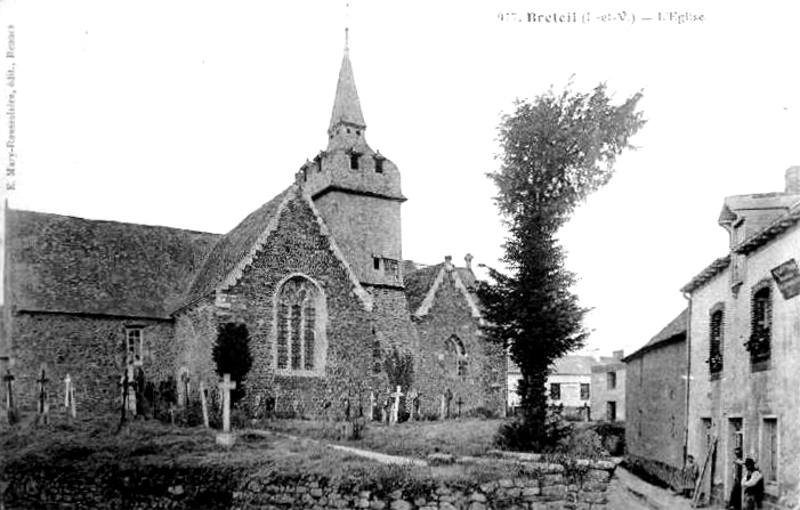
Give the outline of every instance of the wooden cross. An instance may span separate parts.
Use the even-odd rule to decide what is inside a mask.
[[[3,376],[3,380],[6,384],[6,402],[7,412],[10,417],[13,413],[14,404],[13,399],[13,382],[15,378],[8,368]]]
[[[189,398],[189,376],[187,372],[185,372],[180,376],[184,386],[184,406],[188,409],[190,403]]]
[[[128,374],[128,370],[126,368],[123,374],[120,379],[119,386],[121,390],[122,394],[122,398],[121,413],[120,422],[119,426],[122,427],[126,420],[126,410],[128,402],[129,384]]]
[[[462,406],[464,403],[464,402],[460,396],[458,400],[456,403],[458,406],[458,417],[460,418],[461,416]]]
[[[230,432],[230,390],[236,389],[236,382],[230,380],[230,374],[223,374],[223,381],[218,385],[221,392],[223,412],[223,432]]]
[[[46,422],[48,410],[47,399],[47,392],[46,385],[49,380],[46,375],[46,370],[44,366],[42,366],[39,378],[36,382],[39,384],[39,400],[38,411],[40,415],[44,415],[44,419]]]
[[[394,424],[398,422],[399,408],[399,404],[400,398],[404,395],[401,391],[401,386],[398,385],[395,392],[390,394],[390,397],[394,398],[390,419],[390,424]]]

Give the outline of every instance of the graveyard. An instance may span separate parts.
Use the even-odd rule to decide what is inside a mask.
[[[583,509],[602,504],[616,464],[597,458],[572,459],[561,455],[518,454],[496,450],[493,439],[504,420],[464,414],[446,404],[443,415],[426,420],[414,413],[413,400],[402,413],[398,390],[386,412],[365,413],[345,402],[341,413],[332,413],[328,419],[311,420],[271,415],[255,419],[231,410],[231,393],[236,384],[223,376],[216,398],[201,401],[159,412],[129,403],[123,379],[122,403],[118,413],[94,414],[81,411],[67,380],[63,381],[65,400],[53,408],[47,394],[50,382],[44,372],[39,377],[37,410],[15,410],[12,401],[0,429],[0,504],[7,508],[369,508],[451,508],[444,504],[475,510],[512,507],[514,503],[551,502],[585,499]],[[397,456],[398,462],[375,461],[375,453]]]

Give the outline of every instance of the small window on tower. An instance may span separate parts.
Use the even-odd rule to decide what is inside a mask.
[[[375,270],[379,270],[380,268],[380,258],[378,257],[373,257],[373,267]]]
[[[378,173],[383,173],[383,158],[375,158],[375,172]]]
[[[353,151],[350,155],[350,168],[356,171],[359,167],[359,160],[360,154]]]
[[[322,159],[320,156],[316,156],[318,157],[315,157],[314,162],[318,173],[322,171]]]

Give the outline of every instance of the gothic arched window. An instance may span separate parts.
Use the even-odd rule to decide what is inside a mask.
[[[296,372],[300,373],[319,372],[324,368],[326,345],[324,320],[326,316],[324,295],[319,287],[309,278],[299,275],[294,275],[285,280],[279,287],[276,296],[276,368],[280,371]]]
[[[464,344],[458,336],[452,335],[447,342],[448,355],[455,359],[455,371],[457,376],[462,378],[466,377],[468,365],[467,354]]]

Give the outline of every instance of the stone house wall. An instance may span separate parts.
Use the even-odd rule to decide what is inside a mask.
[[[692,293],[691,356],[692,383],[690,391],[689,432],[689,453],[702,456],[706,450],[703,418],[711,420],[711,435],[720,437],[714,483],[721,498],[727,498],[733,483],[734,437],[734,421],[740,421],[743,427],[743,455],[753,457],[759,464],[765,460],[767,445],[763,443],[764,419],[776,420],[778,453],[777,483],[768,483],[766,506],[771,507],[779,496],[797,489],[800,471],[800,430],[795,426],[800,405],[800,347],[796,341],[800,336],[800,298],[784,299],[769,271],[800,253],[800,230],[796,224],[781,236],[746,256],[742,285],[734,293],[730,286],[729,268]],[[770,286],[772,307],[771,356],[768,369],[755,372],[751,367],[750,355],[744,344],[749,339],[753,288],[763,285]],[[719,378],[711,380],[708,367],[710,314],[712,307],[724,305],[723,340],[723,368]]]
[[[607,402],[616,402],[616,421],[624,421],[626,418],[625,413],[626,407],[625,400],[626,396],[625,391],[626,383],[625,364],[618,361],[610,363],[597,365],[592,367],[591,384],[591,415],[593,420],[602,421],[607,421]],[[616,373],[616,383],[614,389],[608,386],[609,373]]]
[[[143,327],[143,358],[142,367],[148,380],[155,382],[165,380],[173,373],[171,361],[174,357],[172,321],[163,320],[110,317],[51,313],[19,312],[13,317],[14,339],[13,351],[14,397],[16,405],[23,411],[36,411],[38,399],[38,378],[42,364],[46,364],[48,399],[51,411],[62,411],[64,399],[64,378],[70,374],[74,387],[76,406],[79,413],[85,411],[106,411],[118,408],[121,391],[118,386],[125,364],[126,342],[126,325]]]
[[[686,340],[682,340],[662,344],[628,361],[626,371],[626,387],[634,390],[626,394],[626,456],[637,459],[638,463],[646,467],[648,461],[657,463],[659,473],[650,473],[656,476],[663,472],[669,476],[664,482],[671,483],[673,471],[682,469],[684,462],[686,399]]]

